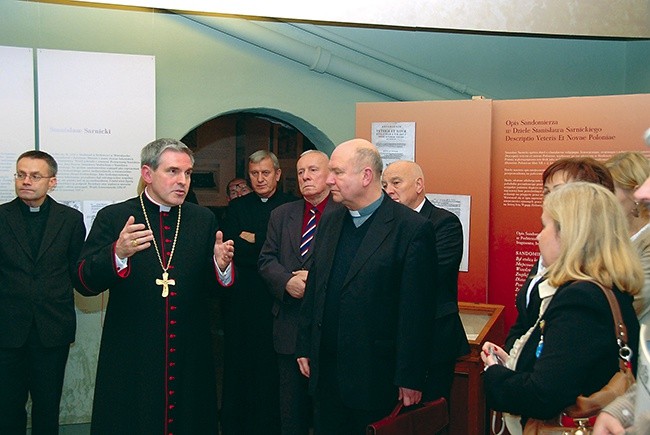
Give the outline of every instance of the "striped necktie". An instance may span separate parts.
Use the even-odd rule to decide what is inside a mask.
[[[317,210],[314,206],[310,210],[311,215],[305,227],[305,229],[301,237],[300,252],[303,257],[306,255],[309,250],[311,243],[313,239],[316,228],[316,214]]]

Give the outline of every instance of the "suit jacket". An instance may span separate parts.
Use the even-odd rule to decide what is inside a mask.
[[[340,293],[337,349],[338,385],[341,397],[347,406],[359,409],[372,409],[389,408],[397,398],[397,387],[405,387],[422,391],[426,377],[435,309],[435,301],[430,273],[437,264],[433,224],[402,204],[395,203],[386,194],[380,206],[375,212],[371,221],[364,223],[370,225],[345,278]],[[297,356],[310,358],[310,392],[314,395],[319,383],[319,364],[323,314],[330,273],[344,221],[349,218],[347,209],[339,209],[322,218],[316,242],[318,247],[314,253],[314,262],[310,270],[300,320]]]
[[[307,254],[303,257],[300,252],[300,248],[305,200],[301,199],[280,206],[272,211],[269,222],[266,240],[262,248],[258,261],[259,273],[266,282],[273,298],[272,312],[273,316],[273,340],[275,351],[282,354],[295,354],[298,318],[303,299],[295,299],[286,292],[286,284],[292,276],[292,272],[298,270],[309,270],[313,261],[313,254],[316,244],[314,239]],[[341,206],[334,202],[330,198],[324,210],[323,215]],[[320,226],[317,226],[316,235]]]
[[[75,340],[76,316],[74,307],[73,288],[76,281],[76,263],[85,238],[85,229],[82,213],[64,205],[60,204],[48,197],[50,209],[38,254],[33,256],[28,240],[27,227],[21,208],[21,200],[17,198],[0,206],[0,290],[0,347],[16,348],[22,346],[27,340],[32,324],[36,326],[42,343],[47,347],[69,344]]]
[[[444,209],[437,207],[426,200],[419,214],[433,222],[436,240],[435,247],[437,252],[438,264],[436,275],[436,322],[434,330],[434,341],[432,363],[453,360],[470,352],[465,332],[458,311],[458,275],[463,253],[463,236],[461,222],[455,214]]]

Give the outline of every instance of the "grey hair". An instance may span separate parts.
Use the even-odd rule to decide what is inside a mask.
[[[359,147],[356,151],[354,159],[356,168],[359,170],[366,165],[369,165],[378,178],[380,179],[383,169],[383,162],[381,156],[376,148],[366,147]]]
[[[177,152],[183,152],[189,156],[193,166],[194,164],[194,156],[192,150],[179,140],[168,138],[161,138],[147,144],[141,151],[141,166],[148,166],[155,170],[157,169],[160,163],[160,157],[165,151],[170,150]]]
[[[251,163],[256,164],[267,158],[269,158],[272,160],[275,171],[276,170],[280,169],[279,161],[275,154],[269,151],[265,150],[258,150],[250,155],[248,159],[249,164]]]
[[[308,154],[315,153],[319,154],[329,159],[329,157],[325,152],[315,149],[308,149],[301,153],[299,157],[300,158]]]

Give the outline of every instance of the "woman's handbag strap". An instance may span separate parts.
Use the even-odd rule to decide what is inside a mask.
[[[599,283],[595,282],[603,292],[608,301],[613,316],[616,338],[619,349],[619,365],[623,371],[630,362],[632,355],[632,350],[627,345],[628,338],[627,333],[627,329],[623,319],[619,304],[611,288],[605,287]]]

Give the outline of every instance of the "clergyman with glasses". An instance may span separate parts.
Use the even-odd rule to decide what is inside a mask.
[[[29,392],[32,400],[32,434],[58,434],[59,411],[65,368],[71,343],[75,340],[76,320],[73,295],[73,288],[76,281],[76,264],[86,234],[82,213],[56,201],[47,194],[57,185],[57,163],[53,157],[45,152],[32,150],[19,155],[16,163],[15,184],[16,198],[0,207],[0,434],[25,434],[27,422],[26,405]]]

